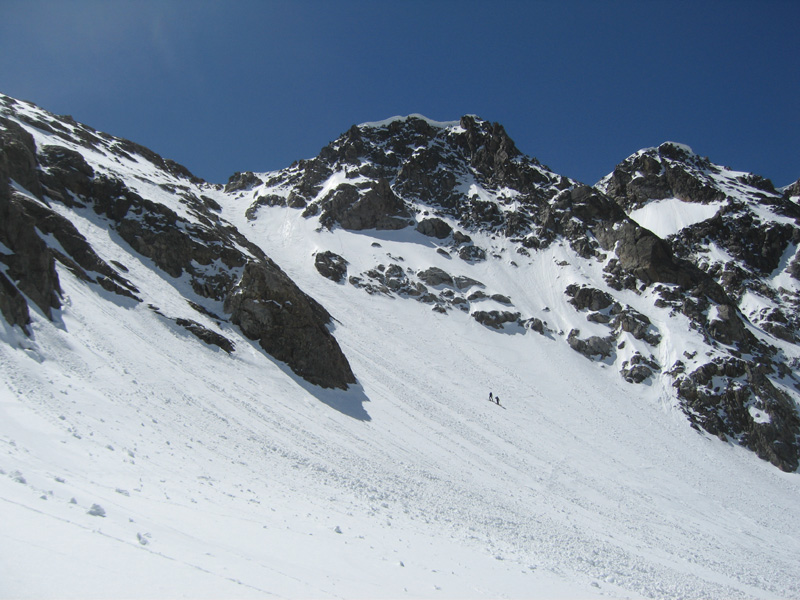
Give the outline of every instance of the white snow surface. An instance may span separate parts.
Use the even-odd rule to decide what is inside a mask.
[[[483,327],[458,310],[443,316],[416,302],[377,296],[323,279],[313,270],[313,251],[331,248],[354,262],[353,272],[391,256],[412,268],[434,263],[510,295],[519,309],[545,318],[554,332],[589,323],[565,303],[564,286],[596,275],[569,265],[570,251],[558,245],[515,267],[505,258],[472,265],[445,259],[418,233],[321,231],[292,209],[267,208],[251,223],[238,214],[242,207],[227,201],[224,214],[259,244],[336,318],[335,333],[360,382],[345,392],[311,387],[228,326],[223,331],[238,347],[230,356],[197,340],[141,304],[101,295],[60,268],[66,304],[53,323],[35,314],[32,340],[2,324],[0,352],[0,596],[19,598],[193,597],[204,598],[376,598],[799,597],[800,480],[758,459],[751,452],[692,430],[662,382],[633,387],[614,371],[574,353],[561,341],[529,332],[499,333]],[[104,231],[80,220],[75,222],[103,257],[127,264],[130,277],[168,317],[188,314],[180,285],[114,244]],[[500,396],[502,407],[487,402],[489,391]]]
[[[441,128],[460,127],[460,121],[444,121],[446,122],[432,120],[421,114],[415,113],[404,116],[395,116],[383,120],[371,122],[366,122],[359,125],[359,127],[370,128],[380,128],[385,127],[397,121],[405,121],[411,118],[421,119],[433,127]]]
[[[189,309],[189,283],[165,275],[102,227],[89,209],[68,216],[103,259],[126,265],[126,276],[146,297],[141,304],[80,281],[59,265],[64,304],[52,322],[34,310],[31,339],[0,321],[0,598],[800,598],[800,476],[784,473],[744,449],[690,428],[666,379],[635,386],[622,381],[615,367],[590,361],[569,349],[563,338],[575,327],[586,337],[605,331],[568,305],[564,290],[569,283],[602,282],[602,264],[582,261],[558,243],[523,260],[505,241],[473,236],[477,245],[494,248],[488,261],[471,264],[437,254],[435,241],[411,230],[392,232],[325,231],[293,209],[263,206],[253,222],[243,217],[246,203],[206,186],[196,190],[222,204],[224,216],[256,243],[335,318],[334,332],[359,382],[348,390],[324,390],[307,384],[232,327]],[[542,318],[553,333],[490,330],[457,309],[443,316],[418,302],[375,295],[322,278],[313,268],[313,254],[325,249],[346,257],[352,274],[392,261],[415,270],[435,266],[482,281],[487,292],[508,295],[522,314]],[[176,183],[145,160],[114,158],[80,149],[92,167],[121,174],[141,194],[190,217],[188,210],[157,185]],[[707,350],[699,334],[652,309],[652,298],[625,291],[620,298],[647,312],[664,337],[657,362],[669,366],[686,352]],[[150,303],[169,318],[188,317],[229,337],[237,347],[232,355],[205,344],[148,307]],[[40,145],[57,141],[47,133],[27,127]],[[502,407],[487,402],[489,391],[500,397]],[[643,343],[628,337],[625,353]]]
[[[664,238],[677,233],[684,228],[701,222],[713,217],[724,204],[720,202],[704,204],[683,201],[676,198],[670,198],[651,202],[640,208],[631,211],[628,216],[660,237]]]

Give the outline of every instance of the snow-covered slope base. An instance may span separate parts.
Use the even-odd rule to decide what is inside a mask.
[[[34,311],[31,339],[0,323],[0,516],[0,594],[4,597],[259,597],[436,598],[557,597],[761,598],[800,597],[797,573],[800,566],[800,479],[758,459],[752,452],[690,429],[661,382],[632,387],[601,362],[589,361],[555,339],[527,330],[496,332],[455,310],[443,316],[424,304],[375,295],[319,277],[305,243],[364,258],[366,264],[388,254],[412,265],[433,253],[415,237],[393,232],[371,232],[382,239],[342,230],[320,231],[290,208],[263,209],[256,223],[236,222],[236,207],[225,207],[232,221],[258,241],[304,290],[322,303],[337,321],[335,333],[360,383],[347,391],[319,389],[306,383],[232,328],[224,332],[237,346],[230,355],[193,337],[143,304],[101,294],[59,266],[65,304],[52,323]],[[568,308],[560,288],[589,276],[567,247],[556,245],[516,267],[501,258],[461,267],[465,274],[507,293],[539,281],[527,297],[529,315],[548,307],[548,326],[567,330],[580,315]],[[128,265],[130,281],[147,290],[165,315],[184,302],[172,284],[148,280],[155,273],[136,256],[106,256]],[[88,226],[82,232],[96,249],[103,243]],[[489,391],[500,396],[501,407],[488,402]]]

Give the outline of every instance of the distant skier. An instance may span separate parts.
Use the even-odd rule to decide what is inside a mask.
[[[494,402],[493,394],[490,390],[489,396],[489,400],[490,402]]]
[[[500,403],[499,396],[495,396],[495,401],[498,406],[500,406]]]

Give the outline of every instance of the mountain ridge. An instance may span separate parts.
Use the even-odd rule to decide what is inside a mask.
[[[303,532],[305,552],[320,546],[366,562],[402,592],[403,586],[365,550],[355,555],[341,541],[364,545],[344,527],[386,534],[391,520],[414,540],[446,539],[490,554],[492,566],[465,554],[463,560],[497,575],[492,585],[525,597],[525,577],[562,581],[554,595],[614,595],[759,597],[797,594],[791,518],[777,548],[779,514],[792,515],[797,465],[797,231],[794,192],[716,165],[673,143],[639,151],[593,188],[557,174],[519,151],[502,126],[471,117],[435,125],[414,116],[352,127],[313,157],[276,172],[234,174],[226,185],[208,183],[145,148],[2,96],[0,184],[0,350],[6,417],[1,487],[20,507],[41,497],[54,499],[42,513],[90,529],[102,503],[116,535],[140,548],[153,544],[219,575],[220,564],[180,547],[158,505],[186,519],[179,532],[187,536],[209,510],[280,529],[264,506],[279,506],[287,527]],[[335,591],[300,558],[293,595]],[[448,563],[453,578],[479,584],[462,564]],[[239,543],[209,530],[221,555]],[[732,519],[748,536],[705,524]],[[558,564],[580,580],[577,590],[563,583]],[[231,559],[252,585],[263,576]],[[342,520],[319,532],[326,510]],[[351,585],[365,577],[338,563]],[[485,403],[489,391],[502,398],[503,411]],[[746,488],[750,478],[765,485],[763,494]],[[758,572],[767,568],[778,574],[768,582]],[[45,429],[52,445],[29,432]],[[743,447],[772,464],[760,465]]]
[[[799,386],[790,360],[779,349],[747,328],[752,319],[770,336],[795,344],[797,287],[773,289],[763,281],[800,240],[800,208],[761,177],[720,168],[682,144],[670,142],[634,153],[592,189],[555,173],[520,152],[502,126],[467,115],[457,122],[434,122],[416,114],[353,127],[322,149],[319,156],[270,174],[237,173],[222,190],[240,201],[248,197],[247,220],[256,220],[261,206],[282,206],[298,210],[327,229],[400,231],[411,227],[435,241],[439,253],[473,263],[501,256],[491,246],[483,247],[471,238],[478,232],[508,239],[520,261],[562,239],[583,259],[602,262],[606,289],[574,285],[563,290],[571,305],[593,323],[607,326],[606,334],[582,337],[578,327],[559,334],[573,349],[593,359],[618,361],[623,378],[639,384],[662,371],[670,375],[690,422],[724,439],[733,438],[783,469],[798,469],[800,424],[794,402],[782,386]],[[219,202],[170,183],[160,183],[160,191],[178,195],[184,214],[146,200],[117,177],[95,172],[76,150],[47,144],[38,151],[31,134],[7,124],[9,165],[4,176],[30,186],[35,199],[48,197],[76,207],[86,198],[130,246],[174,278],[189,272],[194,294],[215,304],[204,310],[223,315],[271,354],[311,382],[341,388],[357,382],[326,325],[332,319],[321,306],[298,290],[260,249],[219,219]],[[463,276],[459,285],[443,268],[404,269],[397,262],[345,278],[347,259],[330,251],[316,256],[319,270],[336,262],[340,280],[368,291],[418,299],[444,314],[454,308],[471,313],[476,320],[499,331],[512,326],[550,334],[543,315],[523,315],[506,295],[495,292],[493,310],[477,309],[485,295],[479,282]],[[77,272],[88,267],[103,274],[97,281],[106,289],[142,301],[121,272],[99,258],[81,241],[36,270],[13,264],[24,252],[11,254],[2,307],[8,321],[25,327],[24,308],[12,280],[45,312],[59,307],[55,259]],[[685,357],[663,366],[653,353],[663,338],[649,317],[612,297],[625,289],[641,294],[650,288],[659,296],[653,305],[687,317],[708,344],[729,348],[705,363]],[[139,156],[170,176],[219,192],[220,186],[206,184],[181,167],[131,142],[117,140],[73,122],[22,113],[22,122],[97,151],[135,162]],[[626,216],[663,200],[721,208],[714,216],[661,239]],[[19,191],[11,192],[18,206],[65,248],[65,240],[81,238],[66,218],[49,213]],[[716,241],[740,263],[705,263],[708,237],[725,231],[722,213],[734,215],[727,239]],[[738,307],[747,293],[778,304],[745,316]],[[28,224],[32,260],[44,261],[45,250]],[[726,380],[724,391],[708,389],[709,372]],[[750,226],[759,218],[774,222],[761,233]],[[637,350],[623,353],[625,334],[631,334]],[[229,348],[220,331],[201,334]],[[800,270],[797,259],[786,266],[791,277]],[[751,356],[755,371],[741,362],[742,353]],[[754,240],[745,247],[738,242],[748,236]],[[191,318],[191,331],[202,332]],[[20,219],[9,213],[8,225]],[[749,415],[753,405],[761,417]]]

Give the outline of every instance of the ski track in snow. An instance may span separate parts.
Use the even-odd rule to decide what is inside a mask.
[[[207,346],[147,308],[153,302],[169,317],[188,317],[216,326],[185,304],[186,286],[154,270],[147,260],[130,253],[89,214],[74,221],[105,260],[118,260],[130,269],[126,276],[149,295],[141,305],[101,294],[59,267],[66,302],[53,324],[35,313],[32,340],[0,322],[0,424],[0,597],[157,597],[240,598],[551,597],[760,598],[799,597],[800,529],[797,474],[784,474],[743,449],[695,432],[670,402],[665,382],[631,387],[612,369],[576,354],[560,339],[575,326],[588,336],[596,327],[568,305],[562,290],[570,283],[602,279],[570,265],[570,250],[558,246],[530,257],[495,258],[477,266],[439,256],[422,237],[385,234],[378,249],[367,234],[315,232],[312,223],[289,209],[262,209],[254,222],[244,220],[242,207],[215,191],[226,217],[258,244],[336,319],[335,334],[360,382],[348,392],[320,390],[307,385],[230,327],[223,332],[237,344],[233,356]],[[532,332],[497,333],[456,310],[443,316],[414,301],[375,296],[325,280],[314,271],[309,239],[350,259],[352,274],[394,260],[416,270],[434,265],[482,281],[490,293],[508,294],[523,315],[543,318],[554,331],[551,339]],[[489,390],[501,397],[502,408],[487,402]],[[689,333],[673,346],[691,347]],[[647,301],[631,293],[631,306]],[[88,514],[96,504],[106,516]]]

